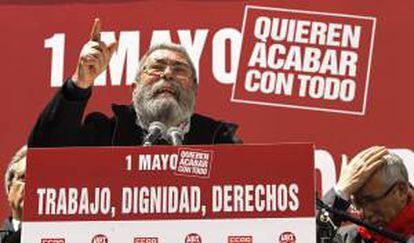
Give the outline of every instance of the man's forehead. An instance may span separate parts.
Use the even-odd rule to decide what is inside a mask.
[[[15,174],[24,174],[26,170],[26,157],[25,157],[21,159],[13,165],[15,172]]]
[[[159,49],[154,51],[149,55],[149,59],[151,60],[158,61],[162,61],[178,63],[187,64],[188,66],[188,62],[185,56],[180,52],[172,50],[166,49]]]
[[[378,192],[383,192],[383,191],[388,188],[385,188],[387,184],[386,183],[385,178],[383,178],[383,175],[377,171],[376,173],[371,176],[368,180],[360,189],[357,194],[362,196],[366,195],[370,195],[374,194]]]

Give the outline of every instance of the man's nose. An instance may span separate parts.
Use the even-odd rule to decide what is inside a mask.
[[[173,79],[174,75],[174,73],[171,67],[172,66],[167,65],[163,73],[163,78],[167,79],[165,80],[169,80]]]

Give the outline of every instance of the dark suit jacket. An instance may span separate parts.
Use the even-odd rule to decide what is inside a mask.
[[[322,243],[374,243],[371,241],[364,240],[358,232],[356,225],[341,226],[343,220],[332,214],[329,215],[334,224],[339,228],[336,235],[331,239],[328,238],[326,232],[332,230],[330,226],[320,221],[320,211],[317,217],[317,242]],[[345,211],[349,208],[350,202],[347,201],[338,196],[332,188],[329,192],[324,195],[323,200],[325,204],[329,205],[338,210]]]
[[[14,229],[12,223],[12,218],[10,217],[4,221],[4,225],[0,233],[0,243],[20,243],[20,239],[21,231],[14,231]]]

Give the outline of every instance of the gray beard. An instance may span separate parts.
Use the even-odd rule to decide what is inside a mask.
[[[161,122],[168,127],[177,126],[184,121],[188,121],[194,112],[195,100],[195,94],[194,89],[187,93],[177,81],[167,81],[161,79],[152,85],[143,85],[138,81],[137,86],[133,93],[132,102],[137,115],[137,121],[138,125],[147,130],[151,122],[157,121]],[[177,98],[171,94],[161,94],[154,96],[157,90],[158,90],[164,86],[166,82],[170,84],[177,95]]]

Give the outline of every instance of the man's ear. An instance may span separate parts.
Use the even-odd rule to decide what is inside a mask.
[[[132,93],[131,98],[132,103],[135,95],[135,94],[137,86],[137,82],[135,79],[134,82],[130,85],[131,91],[131,95]]]
[[[400,199],[402,202],[406,202],[407,198],[408,198],[409,186],[407,184],[403,183],[399,184],[398,183],[396,195],[399,201]]]
[[[10,184],[10,185],[7,192],[6,193],[7,199],[9,203],[9,205],[12,200],[12,195],[11,190],[12,184]]]

